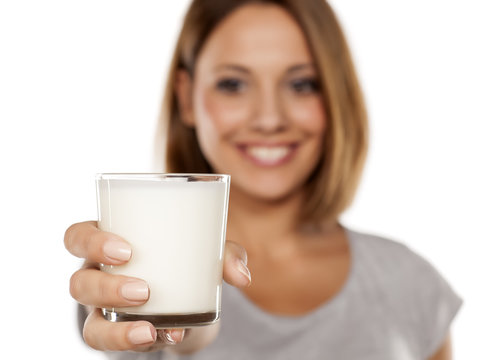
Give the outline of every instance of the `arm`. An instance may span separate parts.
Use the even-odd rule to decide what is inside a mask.
[[[428,359],[429,360],[451,360],[453,359],[452,355],[451,338],[450,334],[448,334],[448,335],[444,342],[433,356]]]

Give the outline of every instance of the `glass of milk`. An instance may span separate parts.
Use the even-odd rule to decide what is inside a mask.
[[[116,322],[121,321],[147,320],[157,328],[187,327],[211,324],[219,320],[221,305],[222,272],[230,180],[230,175],[210,174],[98,174],[96,178],[98,206],[98,226],[101,230],[114,233],[122,237],[130,243],[132,248],[132,257],[127,264],[120,266],[101,265],[101,270],[113,274],[119,274],[143,279],[149,284],[150,298],[144,305],[135,307],[109,308],[102,310],[106,319]]]

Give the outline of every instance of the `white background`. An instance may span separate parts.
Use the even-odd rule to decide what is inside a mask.
[[[86,348],[80,340],[75,323],[75,305],[68,292],[69,276],[81,263],[64,250],[63,233],[71,223],[96,218],[94,174],[98,172],[137,172],[152,171],[153,136],[159,109],[165,71],[187,1],[148,1],[102,0],[68,1],[0,0],[0,161],[1,287],[2,325],[0,329],[1,354],[9,349],[17,352],[10,358],[41,358],[98,359],[104,356]],[[483,1],[413,0],[406,1],[374,0],[333,0],[335,7],[348,35],[366,96],[371,121],[371,146],[362,184],[353,207],[342,217],[348,226],[401,240],[432,262],[448,279],[466,301],[453,327],[456,359],[487,359],[484,336],[487,317],[486,263],[487,239],[485,227],[487,210],[486,134],[487,56],[485,41],[487,9]]]

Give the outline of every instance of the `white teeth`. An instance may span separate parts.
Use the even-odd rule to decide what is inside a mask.
[[[284,158],[290,153],[291,149],[289,146],[279,146],[269,147],[253,146],[247,148],[247,152],[253,157],[259,161],[266,162],[278,162]]]

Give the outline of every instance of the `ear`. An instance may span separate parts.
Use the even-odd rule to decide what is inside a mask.
[[[177,98],[179,111],[183,122],[186,125],[191,127],[195,126],[193,113],[192,90],[192,80],[187,70],[178,70],[176,74],[175,84],[175,88],[174,90]]]

